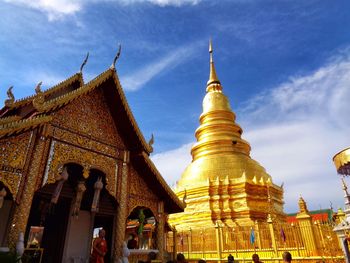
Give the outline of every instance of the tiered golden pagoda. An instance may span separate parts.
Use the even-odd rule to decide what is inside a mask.
[[[184,212],[171,215],[169,219],[170,224],[179,229],[208,226],[218,222],[230,226],[235,224],[242,225],[247,225],[257,221],[266,221],[269,212],[275,218],[284,220],[285,216],[283,209],[283,188],[273,184],[271,177],[260,164],[250,157],[251,148],[248,142],[241,138],[243,130],[235,121],[236,117],[230,106],[228,98],[224,95],[222,86],[217,76],[214,65],[211,40],[209,45],[210,61],[210,74],[206,89],[206,94],[203,100],[203,111],[200,117],[200,125],[195,134],[197,141],[193,146],[191,151],[192,157],[192,163],[187,167],[177,185],[175,191],[179,197],[183,199],[187,205]]]

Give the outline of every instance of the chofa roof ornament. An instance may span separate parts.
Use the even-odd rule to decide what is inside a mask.
[[[115,69],[115,65],[117,61],[120,56],[121,52],[121,44],[119,44],[119,48],[117,53],[115,57],[111,66],[110,67],[111,69]]]
[[[82,71],[88,60],[89,56],[89,52],[87,52],[87,54],[83,62],[80,67],[80,73],[82,73]]]
[[[5,106],[10,107],[11,107],[12,103],[13,104],[15,100],[14,94],[12,92],[13,86],[10,86],[7,91],[8,99],[5,100]]]

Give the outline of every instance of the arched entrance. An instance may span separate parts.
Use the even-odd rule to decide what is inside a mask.
[[[90,170],[88,176],[83,176],[84,170],[81,165],[74,163],[68,163],[63,167],[62,178],[65,172],[67,178],[44,186],[35,193],[28,222],[26,234],[27,246],[34,246],[31,233],[41,228],[42,230],[42,238],[41,242],[37,241],[44,250],[43,258],[43,262],[84,262],[89,258],[94,229],[97,225],[105,228],[107,233],[106,238],[110,249],[112,247],[113,233],[113,224],[117,204],[115,199],[110,195],[106,189],[106,177],[104,173],[95,169]],[[110,262],[110,254],[105,257],[105,262]]]
[[[157,223],[154,215],[150,209],[146,207],[140,207],[140,206],[133,209],[133,210],[128,217],[127,220],[126,236],[129,249],[134,249],[149,250],[156,249],[156,231]]]
[[[6,186],[0,181],[0,233],[0,247],[5,246],[6,243],[7,245],[7,229],[9,229],[10,220],[11,216],[11,210],[12,212],[14,201],[13,203],[13,198],[12,194]]]

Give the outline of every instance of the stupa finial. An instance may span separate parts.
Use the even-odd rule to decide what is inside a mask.
[[[219,89],[221,90],[221,84],[217,76],[214,64],[213,57],[213,49],[212,40],[210,37],[209,44],[210,64],[210,72],[209,79],[207,83],[207,91],[212,90],[208,88],[213,84],[219,84],[216,86],[220,87]]]

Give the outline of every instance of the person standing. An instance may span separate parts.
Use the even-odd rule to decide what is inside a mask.
[[[255,263],[262,263],[260,260],[259,255],[258,257],[258,253],[257,255],[256,253],[252,255],[252,261]]]
[[[107,252],[107,243],[105,239],[105,231],[104,229],[100,229],[99,231],[99,235],[93,242],[93,250],[91,256],[90,263],[104,263],[104,257]]]
[[[291,253],[286,251],[287,252],[284,252],[282,256],[283,260],[283,262],[287,263],[291,263],[292,259],[292,257]]]
[[[130,252],[125,241],[123,242],[122,251],[122,263],[129,263],[128,258],[128,257],[130,254]]]

